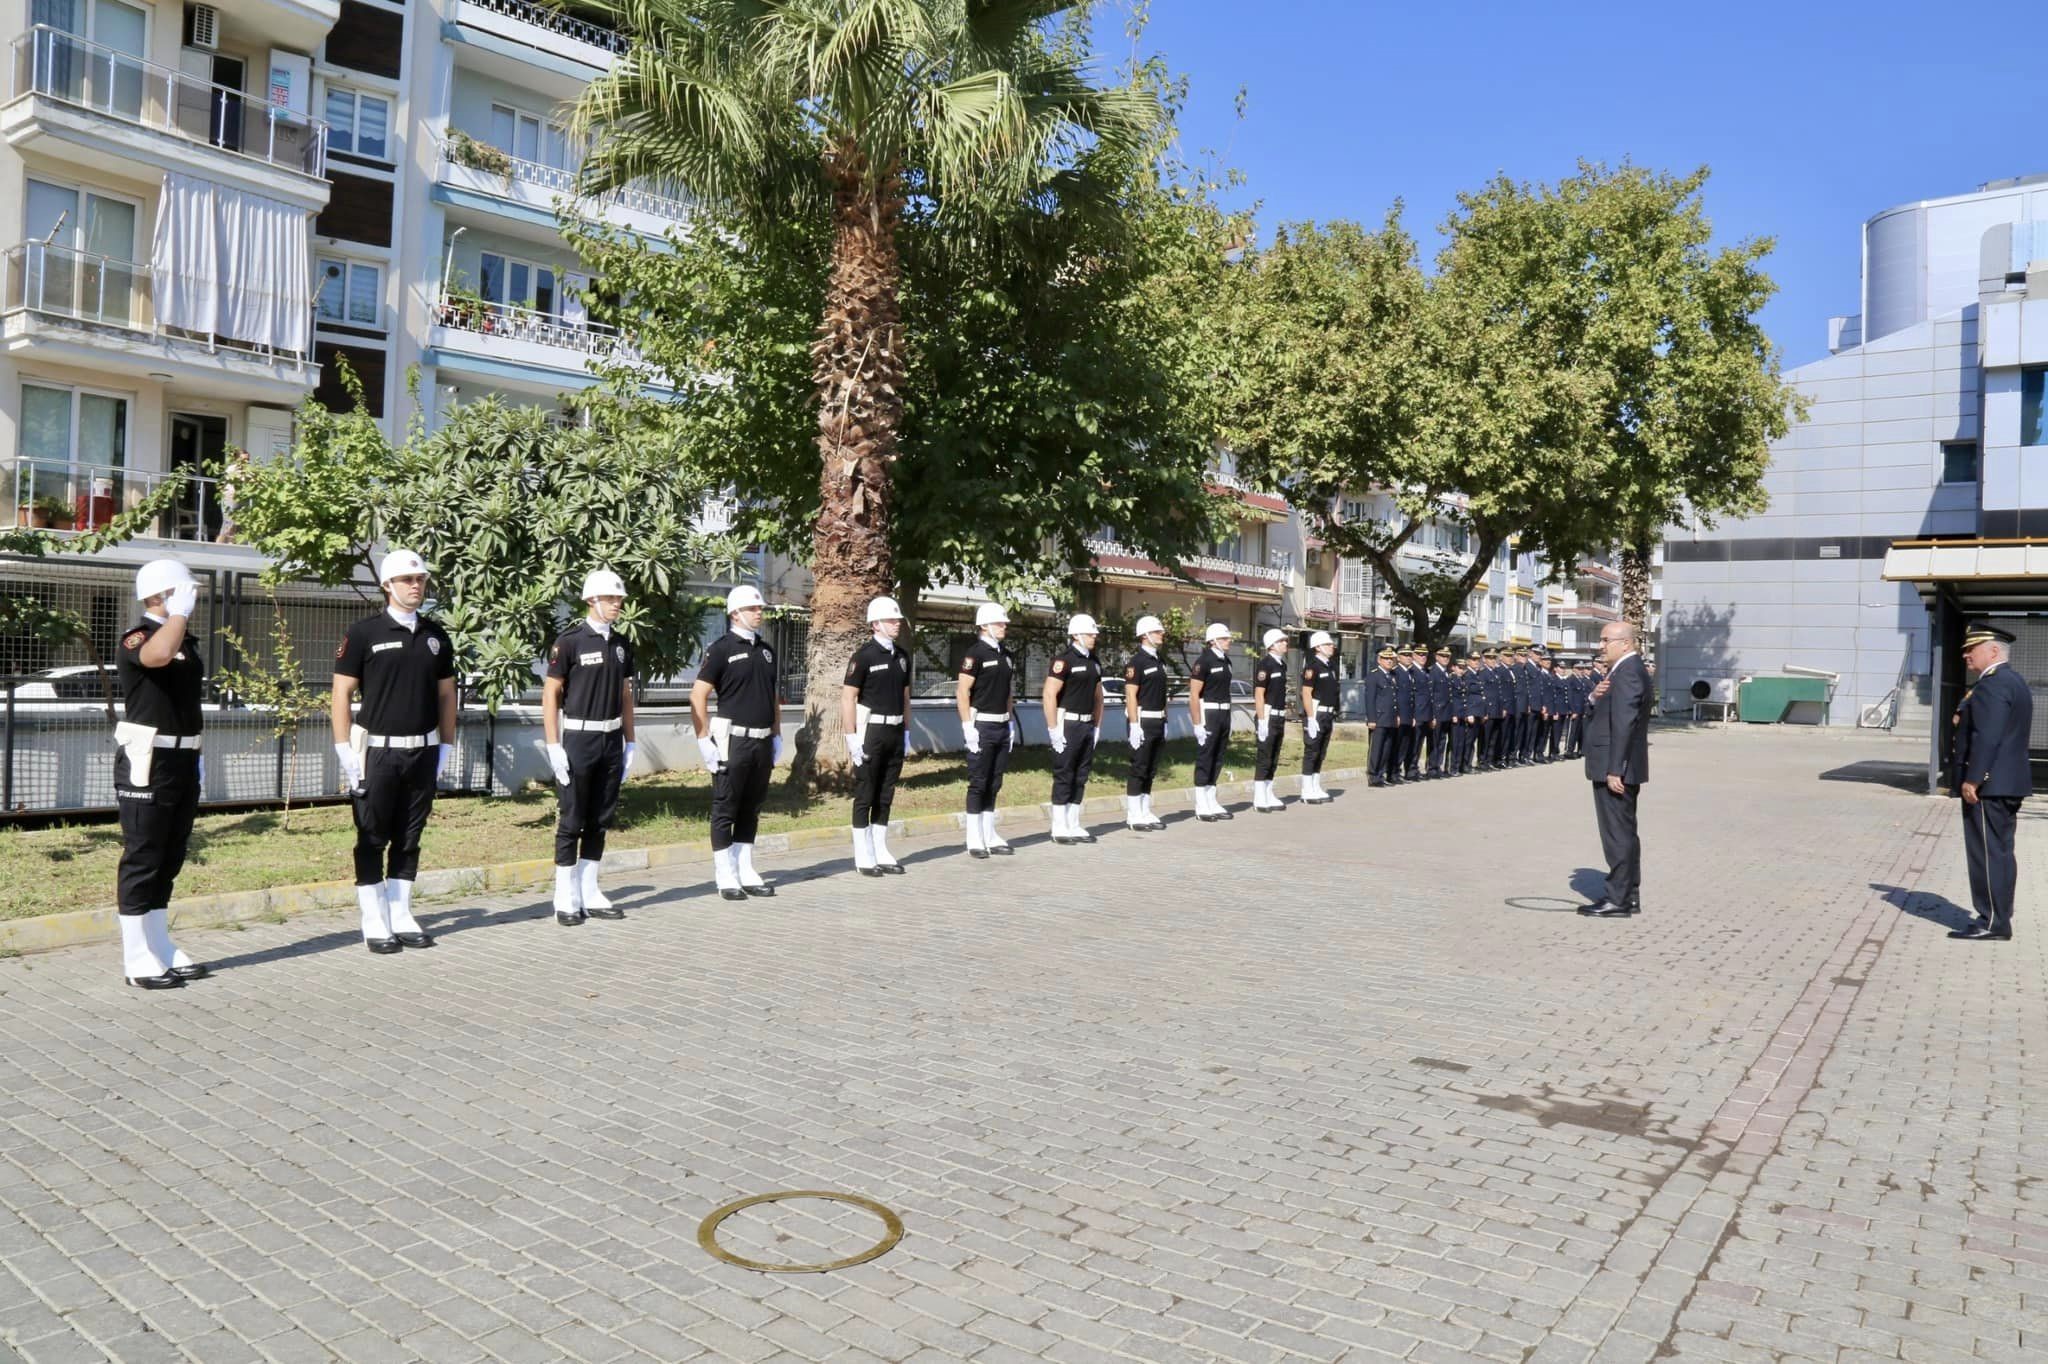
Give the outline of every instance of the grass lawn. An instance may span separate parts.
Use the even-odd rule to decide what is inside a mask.
[[[294,810],[288,831],[279,812],[201,815],[177,890],[183,896],[350,878],[353,829],[348,808],[337,805]],[[112,905],[120,829],[112,820],[35,829],[0,828],[0,920]],[[552,857],[555,799],[537,785],[515,796],[439,800],[423,840],[423,866],[433,869]],[[609,846],[630,848],[708,839],[710,778],[700,770],[633,778],[627,784]],[[964,809],[963,754],[916,756],[906,762],[892,812],[898,818]],[[849,820],[846,799],[802,797],[780,781],[772,787],[761,825],[764,833],[843,825]],[[1006,808],[1041,803],[1050,798],[1051,752],[1038,746],[1014,753],[999,803]],[[1123,743],[1105,743],[1094,764],[1089,793],[1121,796],[1130,753]],[[1184,788],[1192,783],[1193,741],[1168,743],[1156,779],[1157,790]],[[1249,734],[1234,734],[1225,759],[1225,780],[1249,780],[1255,751]],[[1363,767],[1367,754],[1361,726],[1357,738],[1333,737],[1326,767]],[[1300,730],[1290,725],[1279,769],[1282,776],[1299,773]]]

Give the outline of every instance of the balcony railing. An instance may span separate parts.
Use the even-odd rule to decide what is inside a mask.
[[[1270,565],[1203,555],[1185,557],[1181,562],[1184,569],[1229,574],[1239,578],[1256,579],[1279,586],[1285,582],[1284,571]],[[1103,539],[1087,539],[1084,546],[1093,554],[1142,559],[1151,562],[1142,552],[1117,542]]]
[[[315,178],[324,176],[327,123],[267,103],[238,90],[149,62],[40,24],[13,41],[13,98],[31,93],[85,108],[102,115]]]
[[[281,365],[300,372],[310,367],[310,355],[211,334],[202,334],[159,325],[155,319],[152,270],[147,263],[126,261],[43,242],[25,242],[9,248],[0,259],[0,311],[10,314],[24,311],[95,326],[115,328],[211,354],[224,349],[268,365]]]
[[[1308,590],[1309,603],[1308,608],[1310,614],[1327,616],[1335,614],[1337,607],[1336,599],[1338,594],[1332,589],[1311,586]]]
[[[622,55],[629,49],[628,40],[614,31],[580,18],[522,0],[463,0],[467,4],[532,25],[549,33],[566,37]]]
[[[634,360],[638,357],[623,334],[609,325],[574,321],[525,307],[443,294],[435,304],[434,323],[452,330],[567,349],[600,360]]]
[[[0,526],[85,532],[102,528],[116,516],[139,503],[165,479],[165,474],[110,465],[0,456]],[[223,490],[215,478],[190,476],[177,500],[144,535],[159,539],[204,543],[232,543],[232,489]]]
[[[508,183],[514,181],[538,187],[600,214],[613,207],[679,222],[689,218],[689,206],[684,200],[637,185],[629,185],[600,196],[578,198],[576,187],[577,171],[516,157],[495,149],[482,154],[470,148],[490,146],[473,137],[466,141],[450,137],[441,143],[443,162],[488,174],[502,175]]]

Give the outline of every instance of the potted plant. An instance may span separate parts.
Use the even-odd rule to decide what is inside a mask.
[[[509,184],[514,175],[512,159],[508,153],[498,147],[479,141],[460,129],[451,129],[448,135],[448,157],[458,165],[498,175]]]
[[[33,528],[70,529],[73,523],[73,511],[64,501],[53,495],[36,496],[29,505],[29,523]]]

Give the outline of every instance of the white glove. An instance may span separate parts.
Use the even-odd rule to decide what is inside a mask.
[[[1193,735],[1198,745],[1203,745],[1207,743],[1208,737],[1208,731],[1206,725],[1196,725],[1193,730]]]
[[[364,774],[360,759],[353,747],[347,743],[337,743],[333,745],[340,768],[344,788],[352,792],[363,784]]]
[[[637,750],[637,744],[634,740],[624,741],[621,773],[622,779],[632,768]]]
[[[704,766],[707,771],[715,774],[720,768],[720,755],[716,744],[709,736],[698,738],[697,743]]]
[[[1007,746],[1013,750],[1021,744],[1021,724],[1013,714],[1010,719],[1007,731]]]
[[[184,617],[189,620],[196,608],[197,590],[196,584],[187,583],[171,590],[165,605],[166,617]]]
[[[558,743],[545,744],[545,752],[557,784],[564,786],[570,785],[571,775],[568,754],[565,746]]]
[[[197,759],[197,781],[202,793],[205,783],[205,760],[202,753]]]
[[[1054,753],[1063,755],[1066,749],[1067,743],[1063,724],[1049,726],[1049,743]]]
[[[783,745],[782,736],[778,733],[772,737],[771,754],[771,765],[779,764]]]
[[[1141,722],[1132,724],[1128,729],[1127,736],[1130,746],[1134,752],[1141,750],[1145,741]]]
[[[1305,729],[1306,737],[1313,739],[1318,738],[1321,731],[1320,722],[1316,715],[1311,714],[1306,720]]]
[[[851,762],[857,767],[864,763],[865,754],[859,737],[851,732],[844,735]]]
[[[1090,743],[1091,747],[1099,747],[1101,736],[1101,725],[1097,724],[1091,727],[1090,738]]]
[[[904,728],[902,744],[903,749],[903,753],[906,758],[910,755],[911,749],[910,736],[907,724]]]
[[[453,744],[441,743],[439,747],[436,776],[437,781],[445,778],[452,763],[455,750]]]
[[[978,755],[980,751],[980,738],[977,726],[970,720],[963,728],[963,739],[965,751],[971,755]]]

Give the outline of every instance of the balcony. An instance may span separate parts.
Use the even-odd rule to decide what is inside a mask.
[[[261,102],[240,92],[41,25],[13,40],[11,98],[0,114],[0,133],[16,150],[133,179],[156,181],[165,169],[177,169],[317,212],[328,202],[329,186],[325,178],[326,123]]]
[[[597,197],[576,197],[575,171],[516,157],[457,130],[441,142],[432,197],[454,211],[450,216],[459,221],[473,215],[488,215],[495,230],[510,224],[514,235],[546,246],[561,247],[557,216],[562,212],[656,238],[688,222],[690,207],[684,201],[634,185]]]
[[[626,38],[604,26],[527,0],[457,0],[453,18],[442,26],[442,35],[453,47],[457,65],[505,80],[515,81],[558,99],[572,98],[583,85],[608,71],[629,46]]]
[[[1255,490],[1234,474],[1217,472],[1210,475],[1206,485],[1208,491],[1213,495],[1228,497],[1245,509],[1256,514],[1259,519],[1274,522],[1285,522],[1290,512],[1284,497]]]
[[[1334,618],[1337,610],[1337,592],[1330,588],[1310,587],[1308,591],[1307,615],[1318,618]]]
[[[164,376],[209,395],[294,406],[318,380],[318,370],[309,354],[260,346],[215,334],[199,334],[160,325],[155,317],[152,269],[145,263],[123,261],[39,242],[16,244],[0,256],[0,351],[131,376]]]
[[[0,457],[0,527],[85,532],[100,529],[119,514],[139,504],[167,478],[163,473],[115,466]],[[191,476],[176,504],[141,534],[145,538],[196,544],[224,544],[233,542],[231,491],[224,496],[215,478]]]
[[[545,393],[592,386],[598,380],[591,367],[617,361],[634,362],[638,357],[628,338],[614,328],[511,305],[442,293],[433,304],[426,362],[454,371],[485,377],[528,392]]]
[[[298,51],[314,52],[339,20],[341,0],[239,0],[232,8],[222,7],[229,37],[245,40],[252,47],[280,46]]]
[[[1268,565],[1203,555],[1182,559],[1179,570],[1199,588],[1211,590],[1207,594],[1277,600],[1285,590],[1286,574]],[[1090,538],[1084,545],[1094,557],[1094,565],[1104,578],[1144,583],[1180,583],[1180,575],[1118,542]]]

